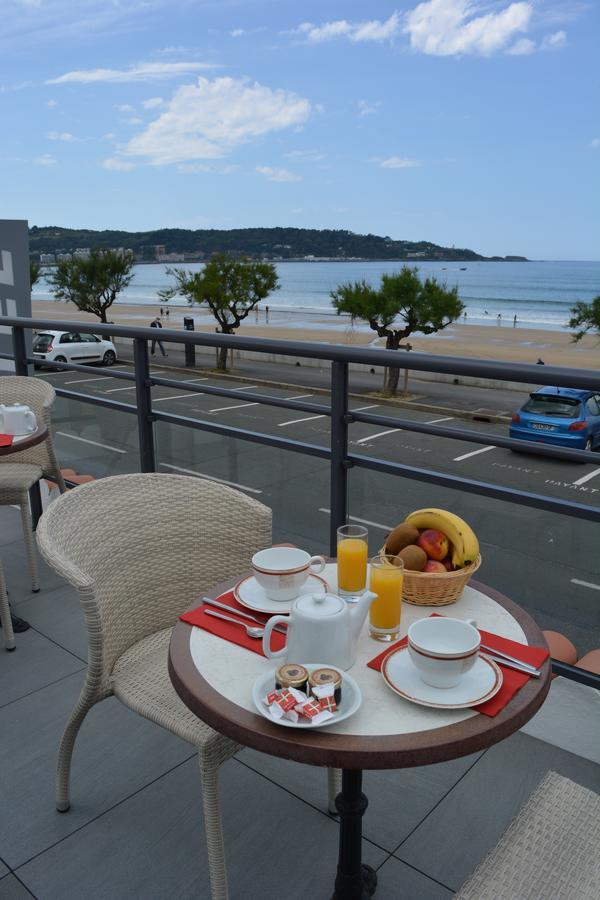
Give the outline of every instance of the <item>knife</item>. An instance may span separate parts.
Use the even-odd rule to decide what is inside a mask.
[[[537,672],[539,671],[537,667],[519,659],[511,656],[503,651],[497,649],[485,644],[481,643],[479,648],[488,654],[492,654],[501,658],[517,664],[525,669]]]
[[[231,615],[241,617],[259,625],[262,627],[266,627],[266,623],[263,621],[249,614],[240,611],[228,605],[207,597],[202,597],[202,601],[204,604],[216,607],[227,612]],[[287,627],[279,624],[274,627],[273,630],[278,631],[284,634],[287,634]]]

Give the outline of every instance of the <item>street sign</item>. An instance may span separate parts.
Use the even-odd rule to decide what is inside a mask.
[[[27,220],[0,220],[0,315],[31,317],[31,295],[29,279],[29,241]],[[11,327],[0,326],[0,352],[12,354],[13,350],[12,344]],[[14,372],[14,364],[11,360],[0,359],[0,371]],[[26,342],[28,354],[31,354],[31,335],[27,333]]]

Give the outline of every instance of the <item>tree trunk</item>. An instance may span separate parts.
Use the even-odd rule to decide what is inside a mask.
[[[107,324],[106,309],[103,307],[101,307],[99,313],[101,323],[106,324]]]
[[[217,362],[217,369],[220,371],[227,371],[227,357],[229,348],[223,346],[218,349]]]
[[[396,366],[388,366],[384,372],[384,393],[390,395],[394,395],[397,391],[399,379],[399,368]],[[400,343],[400,337],[393,334],[391,334],[386,337],[386,349],[397,351]]]

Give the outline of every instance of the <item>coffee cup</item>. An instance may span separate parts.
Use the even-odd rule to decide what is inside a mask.
[[[36,418],[34,413],[28,406],[21,404],[15,403],[10,405],[0,404],[0,433],[10,434],[17,436],[31,434],[36,430],[37,424]]]
[[[408,647],[410,657],[422,680],[427,684],[437,688],[449,688],[458,684],[461,679],[473,666],[478,658],[480,643],[480,636],[473,620],[464,620],[453,618],[436,616],[415,621],[408,629]]]
[[[322,572],[326,564],[325,559],[321,556],[311,556],[307,552],[297,548],[279,547],[273,547],[257,552],[252,558],[252,567],[254,576],[269,598],[276,601],[289,601],[295,599],[300,593],[311,571],[315,574]]]

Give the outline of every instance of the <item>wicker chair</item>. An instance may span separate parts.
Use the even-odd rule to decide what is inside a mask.
[[[0,505],[18,505],[21,513],[25,545],[29,566],[33,591],[39,591],[39,577],[34,545],[28,491],[32,487],[43,477],[49,477],[58,482],[61,493],[67,491],[54,450],[50,427],[50,411],[56,396],[52,385],[37,378],[17,376],[0,376],[0,403],[20,402],[29,406],[34,412],[38,420],[43,422],[49,429],[48,437],[42,443],[21,452],[14,453],[0,462]]]
[[[251,555],[271,542],[271,511],[258,502],[226,486],[186,476],[161,474],[135,474],[104,478],[78,487],[54,502],[42,516],[36,534],[41,552],[51,566],[78,590],[88,629],[89,662],[85,684],[60,743],[57,776],[57,810],[69,809],[69,775],[74,742],[86,714],[95,703],[113,694],[131,709],[180,736],[198,748],[212,895],[215,900],[226,900],[227,887],[217,789],[217,768],[239,749],[239,745],[221,735],[197,718],[178,697],[168,677],[167,659],[170,634],[179,614],[215,583],[233,578],[248,567]],[[335,777],[330,775],[331,791]]]
[[[2,626],[4,636],[5,648],[8,651],[15,649],[15,642],[10,611],[6,589],[2,564],[0,561],[0,622]]]

